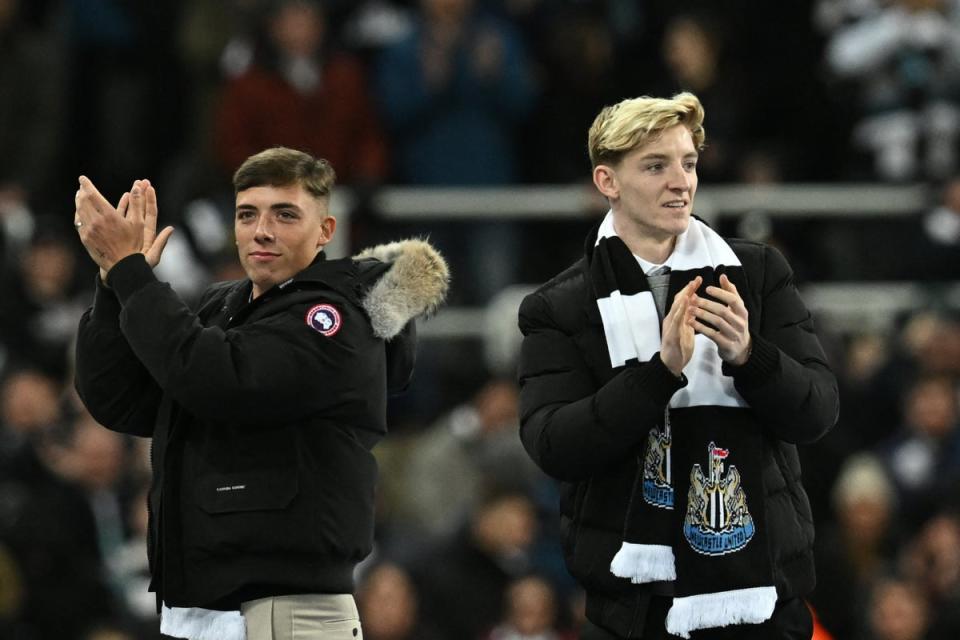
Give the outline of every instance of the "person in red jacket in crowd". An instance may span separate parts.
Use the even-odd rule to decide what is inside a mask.
[[[288,146],[325,158],[336,168],[340,183],[353,184],[377,182],[384,178],[388,167],[386,146],[376,114],[368,94],[365,70],[359,60],[345,53],[331,51],[326,32],[326,17],[319,3],[309,0],[279,0],[271,5],[261,26],[262,38],[253,63],[247,70],[226,83],[216,117],[215,152],[220,165],[229,172],[251,155],[267,147]]]

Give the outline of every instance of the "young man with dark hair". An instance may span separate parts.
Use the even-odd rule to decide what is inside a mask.
[[[100,269],[93,306],[80,321],[77,349],[76,388],[96,421],[119,432],[153,438],[149,541],[152,586],[162,610],[161,632],[171,636],[204,640],[282,640],[294,637],[339,640],[363,638],[352,594],[354,566],[370,552],[373,538],[375,462],[370,450],[386,433],[386,397],[409,382],[415,349],[414,318],[437,308],[445,294],[449,277],[443,259],[424,241],[406,241],[375,248],[353,258],[327,260],[323,250],[335,234],[336,222],[327,209],[335,175],[329,164],[298,151],[277,147],[252,156],[236,171],[236,236],[240,260],[248,279],[211,285],[194,311],[152,273],[172,228],[156,234],[156,193],[148,180],[137,181],[115,209],[84,176],[76,199],[75,226],[85,247]]]

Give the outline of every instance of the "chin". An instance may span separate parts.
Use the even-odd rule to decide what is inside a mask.
[[[679,235],[685,232],[688,228],[690,224],[691,216],[690,214],[686,214],[681,218],[675,220],[673,224],[670,225],[670,229],[675,235]]]

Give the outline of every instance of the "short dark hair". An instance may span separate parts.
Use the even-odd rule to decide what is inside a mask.
[[[316,198],[328,197],[335,183],[336,175],[332,166],[326,159],[316,158],[304,152],[284,147],[272,147],[247,158],[236,171],[233,177],[235,194],[248,189],[261,186],[274,186],[278,187],[298,184]]]

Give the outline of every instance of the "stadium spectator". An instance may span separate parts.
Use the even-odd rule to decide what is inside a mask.
[[[945,179],[958,169],[957,144],[960,133],[960,106],[957,101],[960,82],[960,10],[952,0],[895,0],[880,6],[852,24],[841,24],[832,35],[826,50],[827,65],[837,77],[855,85],[858,102],[858,119],[853,132],[853,144],[872,159],[874,176],[884,180]]]
[[[513,183],[518,179],[516,153],[512,139],[532,105],[534,90],[522,41],[510,26],[485,15],[473,0],[421,0],[419,13],[413,31],[404,39],[386,49],[380,61],[378,76],[379,96],[395,153],[395,177],[405,183],[421,185],[492,185]]]
[[[425,609],[445,638],[478,639],[488,633],[503,616],[506,591],[511,581],[530,569],[530,548],[535,539],[537,526],[534,508],[527,495],[509,490],[502,492],[496,488],[488,490],[461,531],[422,563],[420,580],[424,586]]]
[[[852,638],[865,619],[869,591],[894,565],[898,539],[894,530],[897,507],[895,490],[878,458],[869,454],[856,454],[845,462],[833,487],[833,504],[836,522],[818,532],[815,549],[818,575],[818,584],[810,599],[823,625],[837,638]]]
[[[407,510],[420,528],[435,536],[451,535],[465,520],[475,507],[484,490],[493,483],[506,484],[524,491],[531,490],[535,480],[543,477],[530,462],[516,436],[518,425],[516,383],[505,380],[492,380],[483,386],[470,401],[455,408],[426,430],[414,437],[404,485]]]
[[[515,183],[521,177],[515,139],[533,105],[535,90],[523,41],[511,26],[484,13],[476,0],[420,0],[420,10],[410,34],[385,50],[380,59],[377,80],[381,108],[389,128],[394,160],[394,180],[405,184],[443,186],[485,186]],[[518,225],[502,220],[431,224],[428,231],[442,251],[453,258],[452,269],[462,277],[454,282],[451,303],[482,303],[517,278],[522,244]]]
[[[903,560],[904,573],[928,600],[931,604],[930,614],[931,622],[929,640],[946,640],[960,637],[960,519],[955,512],[944,511],[928,521],[917,537],[907,546]]]
[[[0,124],[0,210],[0,224],[8,242],[24,237],[23,224],[30,226],[29,211],[41,209],[50,204],[46,187],[50,187],[59,149],[58,139],[62,129],[62,67],[55,44],[47,34],[27,29],[20,20],[21,0],[0,0]],[[14,227],[14,217],[19,217],[19,228]]]
[[[901,508],[901,522],[911,531],[916,530],[950,497],[960,477],[960,424],[958,420],[957,386],[953,378],[942,375],[924,375],[916,379],[909,387],[904,398],[904,421],[898,432],[879,448],[884,465],[889,471],[898,491]]]
[[[5,574],[10,581],[6,587],[21,593],[5,616],[10,624],[9,637],[36,640],[77,640],[92,625],[115,614],[114,603],[103,578],[103,568],[93,515],[81,491],[51,468],[49,452],[49,438],[63,423],[59,400],[61,388],[55,380],[37,371],[21,370],[9,373],[0,387],[0,547],[8,551]]]
[[[440,640],[440,636],[423,621],[421,614],[420,595],[408,572],[403,567],[388,561],[372,566],[363,576],[358,587],[357,596],[357,604],[364,627],[364,640]]]
[[[340,184],[378,183],[387,172],[386,149],[379,122],[369,97],[364,69],[356,58],[334,48],[321,3],[305,0],[283,0],[273,5],[261,27],[263,41],[252,65],[241,75],[229,81],[225,87],[216,118],[216,152],[225,173],[231,171],[252,154],[271,146],[288,146],[325,158],[336,168]]]
[[[75,335],[75,326],[85,308],[80,297],[83,292],[76,276],[76,252],[55,226],[52,230],[49,226],[37,231],[14,267],[0,274],[0,294],[5,302],[0,307],[0,348],[12,365],[20,364],[39,367],[53,375],[61,378],[66,376],[68,349]]]
[[[730,181],[742,178],[749,168],[756,181],[756,176],[744,162],[755,157],[746,155],[743,148],[745,135],[743,119],[746,114],[741,90],[742,81],[737,79],[740,74],[725,58],[725,28],[721,21],[706,13],[679,14],[667,23],[662,43],[663,55],[672,85],[669,90],[661,93],[674,93],[678,90],[689,91],[697,95],[710,115],[709,142],[702,151],[698,164],[698,172],[701,178],[711,181]],[[774,166],[769,157],[764,156],[763,167]]]
[[[929,605],[921,593],[914,589],[908,582],[897,578],[890,578],[881,582],[872,590],[870,603],[868,620],[858,637],[867,640],[925,640],[929,624]]]
[[[559,618],[558,598],[551,584],[544,578],[534,575],[516,579],[507,589],[506,600],[506,612],[502,621],[486,636],[486,640],[573,640],[573,635],[569,632],[560,630],[561,622]]]

